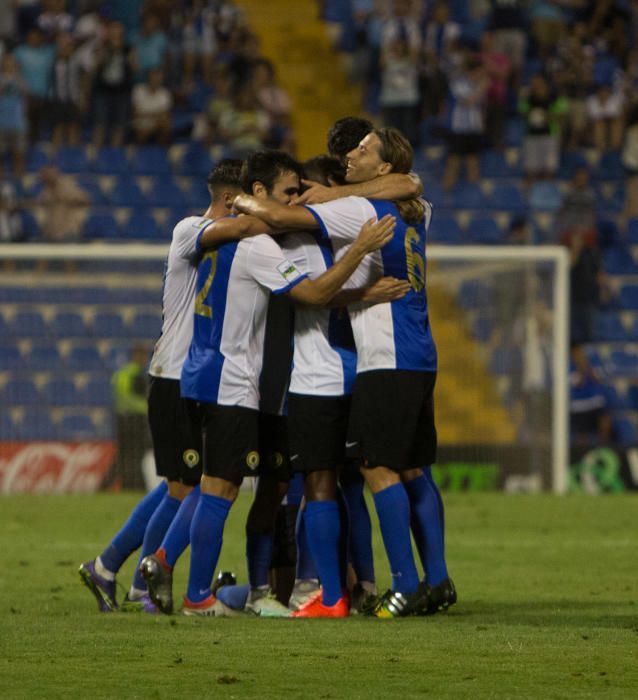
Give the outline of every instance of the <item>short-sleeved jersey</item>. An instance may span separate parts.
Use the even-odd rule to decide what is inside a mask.
[[[181,381],[181,396],[209,403],[259,409],[259,380],[263,361],[264,341],[269,295],[287,292],[306,277],[283,254],[280,248],[270,236],[261,235],[225,244],[204,254],[198,267],[193,332],[193,337],[182,372]]]
[[[416,225],[410,225],[402,220],[394,203],[382,200],[369,200],[359,197],[348,197],[336,201],[307,207],[317,220],[324,235],[329,237],[334,246],[337,260],[342,257],[367,220],[392,214],[397,220],[394,236],[388,244],[365,258],[347,283],[349,287],[367,287],[382,276],[392,276],[410,281],[411,289],[404,297],[393,302],[373,305],[363,302],[350,305],[349,310],[357,351],[357,372],[385,369],[424,371],[437,371],[437,354],[430,327],[426,289],[426,266],[425,243],[431,208],[427,207],[425,220]]]
[[[153,376],[175,379],[180,379],[182,368],[187,355],[192,336],[193,326],[193,316],[192,312],[195,294],[198,258],[197,242],[202,230],[212,221],[203,217],[187,217],[177,223],[174,229],[165,267],[163,290],[163,315],[161,335],[156,343],[150,365],[149,373]]]
[[[340,396],[351,393],[356,373],[356,352],[349,318],[344,309],[327,309],[298,305],[295,310],[294,356],[290,387],[290,391],[297,394],[324,396]],[[302,233],[287,236],[278,239],[286,256],[302,272],[314,280],[335,263],[330,241],[325,237]]]

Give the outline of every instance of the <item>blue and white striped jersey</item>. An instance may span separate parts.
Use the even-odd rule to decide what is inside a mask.
[[[357,372],[384,369],[437,371],[437,354],[431,331],[425,285],[426,273],[425,239],[432,208],[427,207],[426,220],[417,225],[408,225],[401,218],[394,204],[388,201],[367,199],[359,197],[348,197],[331,202],[307,207],[317,220],[324,235],[329,237],[335,249],[337,261],[342,257],[366,221],[392,214],[398,219],[393,239],[383,248],[367,256],[348,281],[347,287],[367,287],[384,275],[409,280],[411,288],[407,295],[393,302],[373,305],[362,302],[350,305],[349,310],[357,351]]]
[[[356,373],[356,352],[349,318],[344,309],[328,309],[299,305],[295,309],[294,354],[290,391],[297,394],[324,396],[340,396],[351,393]],[[278,238],[286,257],[303,273],[307,274],[310,279],[316,279],[335,263],[330,241],[324,237],[301,233]]]
[[[270,236],[261,235],[223,245],[204,254],[198,268],[193,337],[181,377],[181,396],[205,402],[259,409],[259,383],[264,351],[264,340],[269,294],[285,293],[306,277],[285,257],[280,248]]]

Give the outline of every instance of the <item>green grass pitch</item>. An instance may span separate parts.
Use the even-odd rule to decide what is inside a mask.
[[[88,496],[16,496],[0,498],[0,698],[275,698],[279,699],[308,698],[634,698],[638,697],[638,499],[634,496],[587,497],[511,496],[496,494],[446,494],[448,562],[459,593],[459,604],[446,615],[393,621],[354,618],[338,621],[307,620],[211,619],[98,613],[93,597],[79,584],[77,565],[100,552],[139,498],[137,494]],[[242,532],[249,496],[244,493],[231,514],[221,560],[223,568],[235,570],[245,581]],[[377,569],[381,584],[388,584],[387,563],[376,539]],[[186,558],[177,567],[175,594],[183,594],[187,564]],[[134,562],[129,561],[118,579],[128,587]]]

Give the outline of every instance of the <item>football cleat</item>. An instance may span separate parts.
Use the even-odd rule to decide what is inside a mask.
[[[217,577],[212,586],[211,591],[215,596],[218,590],[218,589],[224,586],[233,586],[237,584],[237,579],[235,574],[231,572],[227,571],[220,571]]]
[[[295,612],[290,613],[290,617],[297,618],[341,618],[348,617],[349,613],[349,607],[345,597],[340,598],[333,606],[327,606],[323,604],[321,597],[316,596],[315,598],[309,601]]]
[[[445,580],[435,586],[426,585],[425,590],[426,602],[419,614],[426,615],[434,614],[440,611],[447,611],[449,607],[457,602],[457,593],[453,582],[450,578],[446,578]]]
[[[404,594],[397,591],[389,590],[379,598],[376,605],[370,615],[383,619],[389,619],[408,616],[417,614],[425,607],[427,600],[425,590],[425,586],[422,582],[413,594]]]
[[[318,597],[322,590],[317,579],[303,579],[295,582],[289,601],[289,608],[294,611],[299,610],[302,606]]]
[[[143,558],[139,568],[142,576],[146,582],[148,587],[148,592],[151,600],[162,613],[169,614],[173,613],[172,580],[172,572],[161,561],[156,555],[150,555]]]
[[[199,602],[192,602],[185,596],[183,600],[182,614],[186,616],[199,617],[211,617],[215,616],[215,609],[216,599],[212,594],[205,599]]]
[[[79,568],[79,573],[81,580],[91,592],[97,601],[100,612],[112,612],[118,609],[116,598],[116,580],[110,581],[97,574],[95,567],[95,559],[82,564]]]
[[[363,615],[371,615],[379,600],[379,598],[377,594],[364,588],[360,583],[357,583],[352,590],[352,596],[350,613],[354,615],[358,614]]]
[[[248,600],[245,606],[245,612],[250,613],[256,616],[274,618],[289,617],[290,613],[290,609],[278,601],[271,589],[269,587],[261,589],[252,589],[249,595]]]
[[[124,612],[158,614],[159,612],[158,608],[153,602],[148,594],[145,594],[138,598],[130,598],[128,593],[120,606],[120,610]]]

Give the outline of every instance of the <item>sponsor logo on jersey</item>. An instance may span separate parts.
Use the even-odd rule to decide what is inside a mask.
[[[298,278],[301,274],[294,264],[286,260],[277,266],[277,269],[284,279],[288,283]]]
[[[192,227],[196,229],[201,229],[208,225],[211,221],[212,220],[206,218],[202,218],[192,224]]]
[[[246,464],[251,470],[255,470],[259,466],[260,460],[260,454],[256,451],[250,451],[246,457]]]
[[[191,449],[187,449],[183,454],[183,460],[185,464],[188,468],[194,468],[199,464],[200,460],[200,456],[197,450]]]

